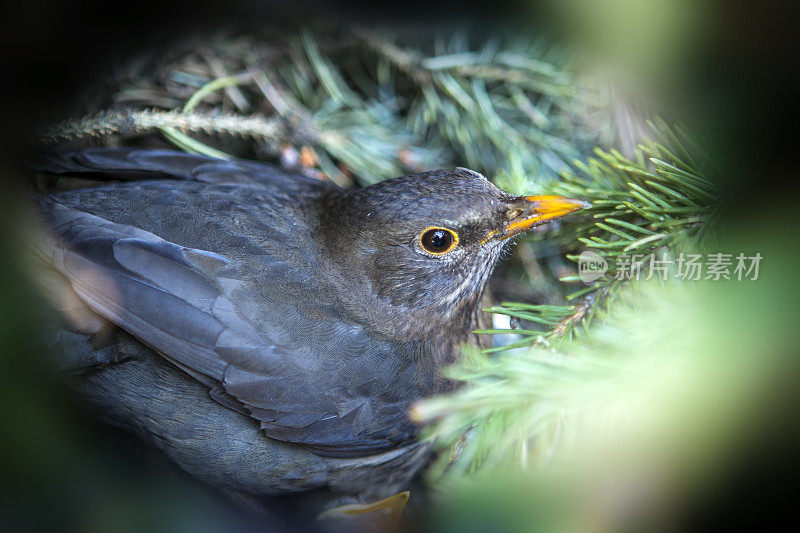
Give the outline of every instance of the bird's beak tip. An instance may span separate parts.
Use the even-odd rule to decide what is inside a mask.
[[[532,218],[539,222],[547,221],[581,210],[593,207],[589,202],[567,197],[552,195],[537,195],[535,196],[526,196],[521,198],[525,205],[529,206],[531,215],[527,218]]]
[[[592,208],[591,203],[571,198],[553,195],[522,196],[516,200],[521,209],[520,216],[507,222],[502,233],[503,239],[508,238],[523,232],[531,228],[581,210]]]

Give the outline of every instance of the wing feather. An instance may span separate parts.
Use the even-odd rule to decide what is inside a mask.
[[[138,227],[117,223],[63,204],[50,197],[40,200],[46,225],[53,230],[46,260],[68,280],[79,298],[96,313],[118,325],[208,385],[207,378],[218,384],[212,394],[224,404],[240,406],[256,419],[268,437],[301,444],[322,455],[346,457],[375,453],[409,442],[416,431],[405,415],[409,403],[424,392],[416,363],[430,347],[411,342],[398,342],[372,335],[360,325],[347,320],[345,312],[337,306],[336,299],[309,271],[313,265],[279,259],[268,243],[253,244],[244,255],[209,250],[179,245]],[[271,280],[280,280],[280,287],[274,287]],[[259,253],[251,254],[254,245]]]

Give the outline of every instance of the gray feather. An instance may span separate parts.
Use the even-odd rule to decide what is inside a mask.
[[[75,291],[92,310],[121,327],[196,377],[198,373],[217,382],[216,397],[223,391],[258,420],[265,434],[276,439],[301,444],[323,455],[350,456],[374,453],[413,441],[415,431],[405,414],[411,400],[426,394],[427,381],[421,380],[416,364],[430,347],[416,341],[401,342],[374,335],[350,318],[333,289],[318,275],[317,252],[303,236],[314,231],[313,222],[302,214],[302,198],[290,197],[281,180],[242,184],[151,180],[68,192],[41,203],[43,216],[55,235],[51,264],[69,280]],[[206,175],[217,163],[195,157],[147,155],[147,165],[183,175]],[[81,154],[81,161],[89,159],[94,170],[116,169],[122,156],[136,168],[144,168],[145,158],[126,152],[107,154]],[[327,186],[316,183],[306,185],[305,195],[317,194]]]

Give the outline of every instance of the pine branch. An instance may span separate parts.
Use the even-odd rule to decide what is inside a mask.
[[[580,92],[570,74],[549,63],[534,59],[528,50],[497,50],[497,43],[488,43],[478,51],[457,48],[444,55],[424,58],[418,53],[406,51],[372,34],[363,39],[372,49],[415,81],[419,92],[409,109],[415,127],[424,129],[427,124],[436,124],[435,130],[425,132],[435,135],[444,145],[456,148],[460,158],[473,168],[493,174],[503,174],[507,184],[527,182],[531,175],[552,176],[569,166],[567,162],[578,155],[574,145],[564,140],[576,141],[573,131],[566,135],[555,129],[556,120],[546,118],[545,108],[554,116],[579,102]]]
[[[553,177],[581,153],[579,146],[595,138],[593,133],[583,128],[572,110],[580,106],[583,95],[566,68],[566,60],[549,47],[523,40],[504,42],[495,39],[471,49],[464,34],[455,34],[431,57],[416,49],[402,47],[374,35],[324,31],[304,30],[278,44],[266,46],[246,40],[224,40],[225,70],[216,59],[211,42],[175,62],[171,68],[162,68],[160,77],[139,79],[121,91],[116,100],[151,109],[110,111],[48,128],[40,137],[47,143],[90,137],[139,135],[158,129],[181,149],[222,157],[239,154],[222,152],[213,139],[200,141],[193,134],[246,137],[267,148],[261,151],[279,160],[287,145],[314,151],[313,165],[340,184],[356,179],[364,185],[395,176],[454,164],[465,165],[493,176],[506,188],[523,189],[529,185],[530,176]],[[265,118],[239,116],[230,112],[245,105],[263,111]],[[361,42],[361,47],[341,47],[340,42]],[[173,111],[157,110],[166,105]]]
[[[580,298],[580,302],[564,311],[564,322],[533,320],[550,307],[520,304],[504,304],[489,311],[547,325],[547,330],[519,333],[524,337],[512,346],[516,348],[562,337],[572,332],[575,326],[586,325],[594,314],[596,307],[603,308],[634,276],[619,267],[628,268],[635,259],[640,258],[640,276],[647,277],[652,260],[665,257],[673,259],[678,253],[691,251],[709,237],[715,209],[714,199],[718,193],[712,165],[695,141],[679,128],[671,128],[658,118],[649,123],[656,140],[641,144],[634,162],[617,152],[595,149],[596,156],[586,163],[576,162],[580,173],[565,173],[560,181],[551,183],[547,192],[589,200],[593,207],[590,211],[592,218],[582,223],[570,224],[568,231],[557,235],[566,250],[588,249],[596,254],[610,266],[605,276],[568,295],[568,299]],[[562,282],[581,283],[580,275],[561,277]],[[580,258],[574,252],[567,257],[576,263]],[[500,352],[507,347],[491,349]]]

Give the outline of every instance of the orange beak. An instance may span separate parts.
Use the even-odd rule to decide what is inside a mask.
[[[510,209],[507,214],[507,218],[502,229],[492,231],[484,240],[497,236],[504,240],[519,234],[534,227],[583,209],[590,208],[591,204],[587,202],[570,198],[552,195],[523,196],[512,200]]]

